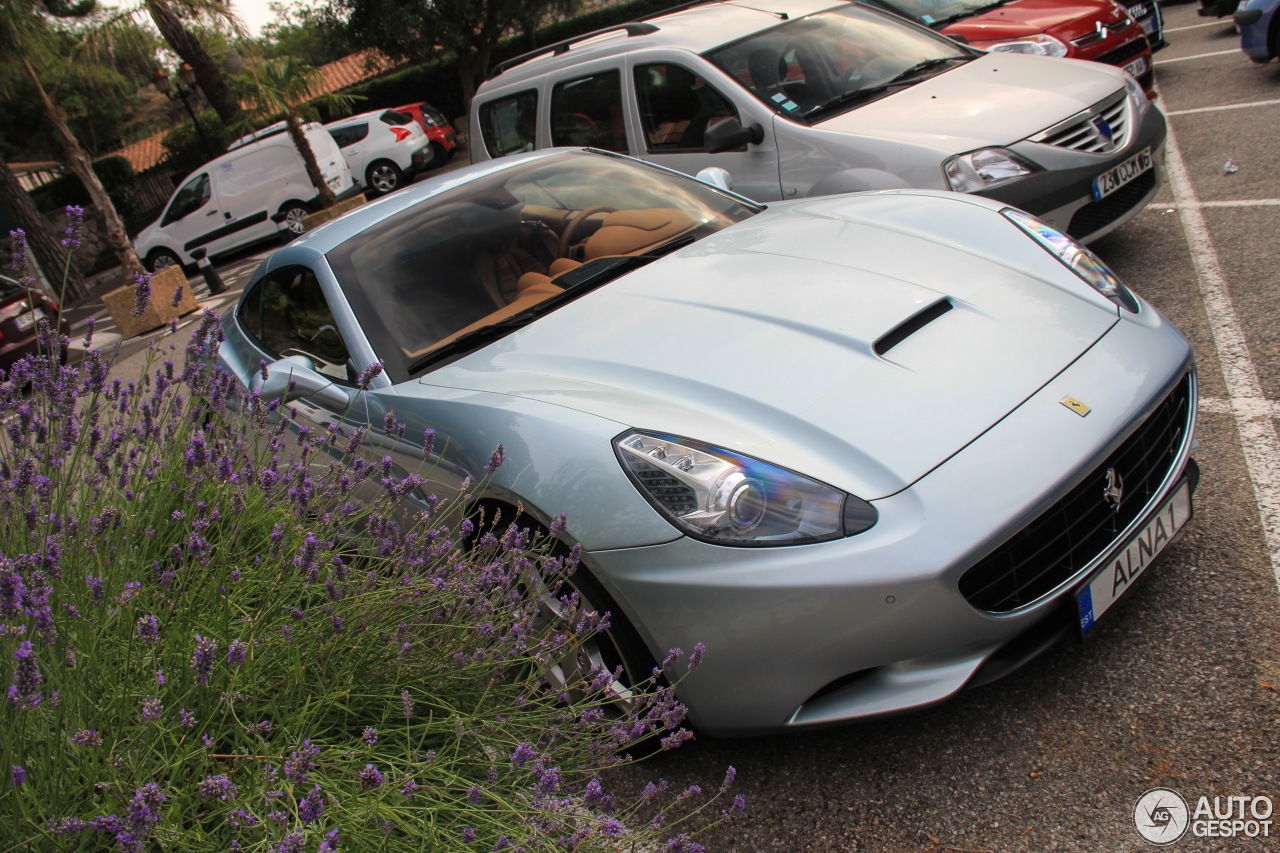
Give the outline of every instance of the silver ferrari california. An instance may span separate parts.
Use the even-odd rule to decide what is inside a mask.
[[[410,187],[309,233],[265,260],[224,322],[223,364],[249,386],[287,398],[303,423],[356,427],[395,414],[410,436],[436,429],[435,451],[384,434],[368,451],[408,472],[431,470],[430,492],[447,499],[482,474],[495,446],[504,444],[506,461],[483,487],[482,504],[542,525],[563,513],[584,560],[572,582],[593,609],[611,611],[613,627],[581,654],[620,672],[619,691],[672,648],[706,644],[703,664],[679,687],[694,723],[706,733],[728,735],[831,724],[928,705],[1010,671],[1065,635],[1086,636],[1188,523],[1199,470],[1191,458],[1197,394],[1192,354],[1184,337],[1085,248],[1016,208],[970,195],[907,189],[760,205],[696,179],[602,151],[550,150],[491,161]],[[360,377],[379,361],[384,369],[361,392]]]

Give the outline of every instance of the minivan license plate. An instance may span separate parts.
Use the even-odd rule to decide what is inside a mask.
[[[1133,180],[1153,167],[1153,162],[1150,146],[1118,165],[1096,177],[1093,181],[1092,192],[1095,201],[1100,200]]]
[[[1100,568],[1077,594],[1077,607],[1081,634],[1085,633],[1096,623],[1097,619],[1119,599],[1165,547],[1169,544],[1190,517],[1192,510],[1190,485],[1185,479],[1173,494],[1128,545]]]

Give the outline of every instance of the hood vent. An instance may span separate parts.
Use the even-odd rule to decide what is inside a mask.
[[[903,322],[876,341],[873,348],[876,355],[883,357],[886,353],[923,328],[951,310],[953,306],[949,300],[944,298],[932,304]]]

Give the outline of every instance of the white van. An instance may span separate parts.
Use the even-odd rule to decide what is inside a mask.
[[[134,241],[135,249],[151,272],[177,263],[194,264],[193,251],[203,248],[210,257],[262,240],[276,238],[284,232],[302,233],[301,219],[316,208],[317,193],[307,174],[303,160],[288,134],[280,131],[243,143],[196,170],[172,195],[160,219],[141,230]],[[311,123],[303,126],[325,181],[340,199],[356,193],[350,170],[337,144],[321,124]]]

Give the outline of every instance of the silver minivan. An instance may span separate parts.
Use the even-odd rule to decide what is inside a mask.
[[[691,174],[716,166],[731,173],[734,191],[760,201],[879,189],[914,187],[974,193],[1015,205],[1085,242],[1112,231],[1146,206],[1158,191],[1166,132],[1165,120],[1133,78],[1117,68],[1097,63],[1009,53],[984,53],[864,4],[823,0],[726,1],[696,5],[553,44],[500,64],[478,91],[470,108],[472,161],[551,146],[586,146],[624,153]]]

